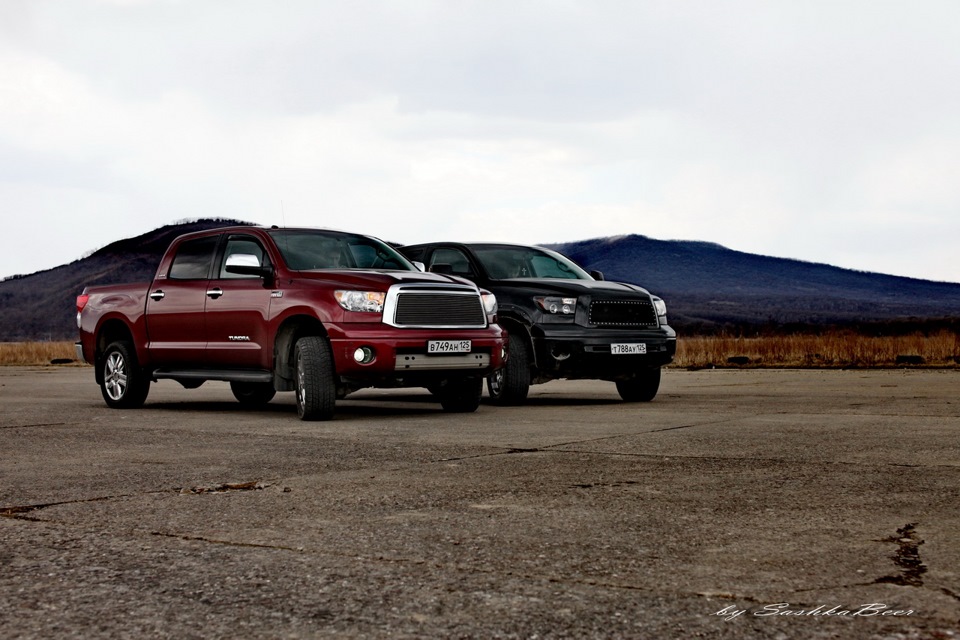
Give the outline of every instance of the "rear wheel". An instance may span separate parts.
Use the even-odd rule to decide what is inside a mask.
[[[110,344],[105,351],[101,359],[102,375],[101,389],[103,397],[107,405],[113,408],[136,408],[143,405],[149,392],[150,380],[146,373],[139,367],[133,345],[127,341],[117,341]]]
[[[268,403],[272,400],[276,393],[272,383],[256,382],[245,382],[235,381],[230,383],[231,390],[238,401],[243,405],[247,407],[257,407],[262,406]]]
[[[436,394],[439,398],[443,411],[454,413],[471,413],[476,411],[480,404],[483,382],[481,378],[468,378],[464,379],[456,379],[447,381],[437,388]]]
[[[507,360],[503,367],[487,377],[487,386],[491,401],[495,404],[502,405],[518,405],[524,402],[528,394],[530,383],[530,361],[526,341],[519,335],[510,334],[508,338],[508,353]]]
[[[296,403],[298,415],[301,420],[310,421],[330,420],[333,416],[336,397],[336,387],[334,365],[329,343],[321,336],[308,336],[298,340],[295,346],[294,354],[296,377]]]
[[[622,399],[628,402],[647,402],[652,400],[657,395],[661,379],[661,369],[653,368],[637,374],[632,378],[625,380],[621,380],[616,382],[617,389]]]

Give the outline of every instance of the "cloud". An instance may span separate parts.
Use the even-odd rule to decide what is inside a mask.
[[[44,224],[51,253],[70,256],[177,219],[211,216],[349,228],[409,243],[442,237],[546,242],[631,233],[717,242],[741,250],[837,263],[846,266],[960,280],[960,274],[931,259],[956,227],[960,85],[952,81],[960,55],[959,8],[948,2],[891,3],[641,2],[334,2],[179,2],[175,0],[95,2],[13,2],[0,9],[0,193],[20,226]],[[0,275],[61,263],[11,241],[0,254]]]

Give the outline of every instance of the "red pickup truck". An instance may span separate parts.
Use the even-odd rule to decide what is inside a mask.
[[[188,234],[175,239],[162,259],[150,287],[127,285],[89,286],[77,297],[78,357],[93,365],[106,405],[117,408],[140,407],[145,401],[152,381],[170,378],[191,389],[209,380],[228,381],[237,400],[252,407],[268,403],[278,391],[295,391],[297,412],[302,420],[331,419],[336,400],[361,387],[429,387],[447,412],[473,412],[479,405],[483,378],[503,366],[506,334],[496,323],[496,298],[469,281],[452,276],[424,273],[385,242],[363,235],[320,229],[230,227]]]

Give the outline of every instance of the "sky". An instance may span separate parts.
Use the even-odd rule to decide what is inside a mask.
[[[0,278],[64,265],[107,244],[178,221],[214,217],[277,225],[333,227],[406,243],[446,240],[552,243],[629,234],[720,243],[730,249],[918,278],[960,282],[960,4],[954,0],[653,1],[639,0],[0,0]]]

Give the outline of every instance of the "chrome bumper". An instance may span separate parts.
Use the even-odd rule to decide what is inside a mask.
[[[446,355],[398,354],[395,366],[395,371],[457,370],[472,369],[482,369],[490,366],[490,355],[485,353],[471,353],[459,355]]]

